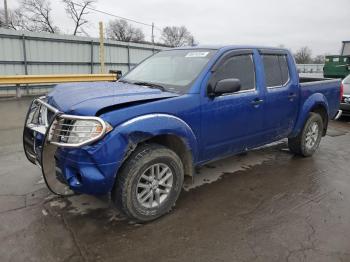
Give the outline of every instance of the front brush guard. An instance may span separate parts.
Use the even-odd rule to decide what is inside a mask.
[[[60,172],[56,165],[56,161],[55,156],[58,146],[57,146],[48,142],[50,128],[55,119],[62,114],[60,111],[44,102],[41,97],[32,101],[27,114],[23,134],[23,145],[25,154],[28,160],[34,164],[38,165],[41,168],[43,177],[46,184],[50,191],[57,195],[66,196],[73,195],[74,193],[64,181]],[[54,114],[51,119],[47,119],[47,116],[40,115],[42,106]],[[41,120],[45,118],[46,122],[41,123]]]

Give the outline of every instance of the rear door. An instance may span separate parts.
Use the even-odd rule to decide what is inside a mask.
[[[266,129],[267,140],[277,140],[286,136],[292,131],[297,116],[299,105],[298,103],[299,99],[299,89],[298,84],[293,82],[291,79],[291,69],[294,63],[285,51],[267,50],[260,50],[261,59],[264,69],[266,92],[266,99],[264,119],[264,125]]]
[[[202,118],[201,124],[202,140],[203,147],[201,151],[204,155],[200,156],[202,160],[209,160],[223,155],[241,151],[254,145],[261,143],[261,133],[263,130],[264,98],[264,92],[261,87],[257,78],[261,75],[256,74],[255,66],[258,53],[251,50],[235,50],[228,53],[222,57],[214,67],[212,75],[209,81],[209,85],[215,86],[217,82],[224,79],[235,78],[240,80],[241,84],[241,90],[237,92],[214,97],[209,97],[205,92],[202,102],[201,114]]]

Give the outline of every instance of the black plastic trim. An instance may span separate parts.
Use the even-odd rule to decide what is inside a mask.
[[[288,51],[287,50],[279,49],[273,49],[265,48],[267,49],[263,48],[265,49],[258,49],[259,53],[259,54],[264,55],[264,54],[267,55],[288,55]]]

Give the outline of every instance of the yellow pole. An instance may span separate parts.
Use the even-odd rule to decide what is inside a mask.
[[[100,40],[99,52],[100,64],[100,72],[101,74],[105,73],[105,61],[104,44],[104,36],[103,23],[101,20],[99,23],[99,32]]]

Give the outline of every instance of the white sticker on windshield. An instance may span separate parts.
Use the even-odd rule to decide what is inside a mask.
[[[185,57],[190,58],[201,57],[205,57],[210,53],[208,52],[191,52],[187,53]]]

